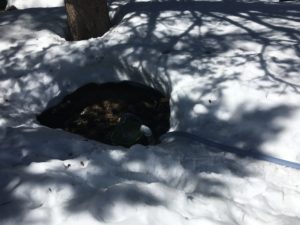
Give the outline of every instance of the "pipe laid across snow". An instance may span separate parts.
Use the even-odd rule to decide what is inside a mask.
[[[219,149],[225,152],[229,152],[241,157],[248,157],[269,162],[283,166],[289,167],[295,169],[300,170],[300,164],[298,163],[292,162],[267,155],[263,153],[256,150],[246,150],[236,147],[224,144],[207,139],[196,135],[181,131],[174,131],[165,134],[160,137],[160,141],[167,141],[172,139],[172,137],[183,137],[188,138],[205,145]]]

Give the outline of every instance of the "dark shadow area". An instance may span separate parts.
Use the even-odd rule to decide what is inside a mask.
[[[8,34],[11,32],[15,33],[17,39],[21,38],[25,40],[31,37],[18,36],[21,34],[12,30],[15,26],[13,25],[18,25],[19,21],[23,20],[26,27],[21,28],[28,28],[32,31],[37,31],[48,30],[53,33],[56,34],[62,38],[65,38],[65,32],[67,27],[65,10],[61,7],[56,7],[52,8],[31,8],[23,10],[19,10],[4,12],[6,13],[1,14],[0,21],[2,25],[6,24],[10,24],[12,26],[8,30],[0,33],[0,39],[6,39]],[[34,33],[27,34],[33,36]],[[48,16],[50,15],[55,15],[54,17]],[[9,41],[14,41],[13,39]]]
[[[241,148],[245,150],[256,151],[261,151],[262,145],[268,141],[276,140],[280,134],[284,129],[284,125],[277,123],[278,120],[291,117],[296,109],[297,108],[286,105],[282,105],[268,109],[259,109],[247,111],[245,105],[241,105],[235,112],[237,116],[226,120],[221,120],[218,118],[219,104],[192,100],[187,97],[180,99],[178,106],[172,108],[174,115],[180,117],[183,109],[190,113],[186,115],[186,119],[184,123],[180,121],[177,122],[177,129],[180,131],[186,131],[211,140],[216,140],[217,142]],[[200,114],[195,113],[195,104],[203,105],[208,108],[210,113]],[[193,127],[189,125],[193,123]]]
[[[277,45],[282,51],[291,46],[299,56],[300,49],[298,44],[300,32],[293,27],[288,27],[279,20],[284,18],[290,21],[299,22],[300,18],[299,8],[299,4],[293,4],[247,3],[231,1],[229,2],[211,2],[203,1],[199,2],[187,1],[183,4],[177,1],[164,1],[162,2],[130,2],[119,9],[114,18],[115,24],[119,24],[122,20],[129,21],[139,15],[145,15],[146,22],[137,27],[130,27],[130,33],[132,33],[132,39],[138,46],[141,45],[141,51],[134,52],[134,55],[142,55],[145,47],[144,40],[151,39],[151,43],[147,46],[147,50],[155,49],[162,53],[161,60],[166,60],[177,54],[184,54],[188,56],[180,62],[173,62],[173,67],[181,68],[192,61],[194,59],[187,57],[191,54],[197,54],[205,64],[205,59],[212,59],[223,53],[230,51],[238,40],[242,40],[245,42],[255,42],[262,46],[260,53],[256,55],[245,55],[245,49],[240,49],[241,56],[249,58],[241,64],[257,60],[265,74],[258,79],[271,83],[267,87],[259,86],[256,88],[282,89],[282,94],[288,89],[299,93],[300,84],[287,77],[283,74],[274,74],[269,67],[271,66],[266,57],[268,48]],[[167,29],[174,29],[171,18],[160,16],[165,11],[177,12],[177,19],[186,20],[189,25],[176,35],[164,35],[162,39],[155,31],[159,23],[165,25]],[[215,31],[210,31],[198,36],[194,36],[191,32],[195,29],[199,29],[206,23],[216,24]],[[286,64],[279,66],[283,66],[288,70],[284,71],[288,73],[299,71],[299,64],[294,60],[287,62],[280,60],[276,63]],[[218,34],[218,24],[232,25],[237,28],[236,32],[232,32],[227,34]],[[202,71],[203,76],[211,71],[215,69],[208,64]],[[246,23],[265,27],[264,29],[254,30],[247,26]],[[276,38],[275,32],[280,32],[284,38]],[[131,43],[131,38],[123,45],[126,46]],[[122,43],[115,48],[122,49]],[[203,46],[201,52],[199,52],[199,46]],[[230,78],[225,77],[223,82]],[[239,80],[239,76],[233,78]],[[153,56],[149,56],[149,58],[156,58]],[[238,64],[238,62],[231,62]]]
[[[79,134],[87,138],[93,139],[107,144],[120,145],[127,147],[139,143],[145,145],[154,144],[158,142],[158,138],[169,130],[170,111],[169,98],[153,88],[133,82],[124,81],[116,83],[105,83],[101,84],[91,83],[79,88],[74,92],[64,97],[63,101],[38,115],[37,120],[43,125],[53,128],[60,128],[73,133]],[[142,129],[148,129],[148,135],[146,130]]]
[[[7,4],[7,0],[0,0],[0,12],[4,10],[5,10]]]
[[[136,60],[140,62],[137,70],[142,71],[141,75],[145,81],[152,77],[175,96],[174,81],[170,81],[170,76],[174,80],[180,80],[183,84],[185,79],[199,79],[198,86],[187,87],[187,93],[171,98],[171,107],[173,122],[172,127],[179,131],[185,131],[227,144],[253,151],[261,151],[263,145],[268,142],[275,141],[285,129],[284,125],[279,125],[276,121],[292,117],[298,108],[284,103],[280,105],[249,109],[248,103],[241,103],[235,110],[234,114],[224,119],[220,118],[227,97],[224,93],[233,88],[228,83],[248,87],[264,94],[267,100],[269,94],[282,95],[296,94],[295,98],[299,97],[300,82],[299,77],[300,66],[299,61],[300,51],[299,47],[300,35],[299,30],[283,22],[283,18],[292,23],[298,24],[300,20],[300,4],[250,3],[233,1],[213,2],[202,1],[200,2],[188,1],[184,3],[175,1],[151,2],[136,2],[132,1],[125,5],[121,6],[115,17],[115,25],[125,21],[129,24],[139,16],[144,19],[138,26],[127,27],[132,36],[125,43],[114,46],[111,50],[120,51],[130,48],[130,45],[137,45],[136,51],[123,55],[120,59],[126,58],[122,65],[127,70],[133,69],[129,62]],[[186,27],[177,27],[175,22],[163,12],[172,12],[178,21],[186,21]],[[296,57],[285,59],[286,56],[274,55],[274,49],[284,54],[289,51],[295,53]],[[195,36],[196,30],[200,30],[208,24],[213,24],[212,28]],[[251,74],[247,68],[250,64],[255,64],[256,70]],[[233,31],[223,34],[221,31],[222,25]],[[145,45],[144,40],[152,39],[150,45]],[[237,97],[244,94],[242,90],[247,88],[239,88],[242,93],[236,93]],[[204,112],[197,112],[197,107],[204,108]],[[170,30],[170,34],[162,35],[166,30]],[[235,68],[242,67],[243,71],[236,71]],[[220,68],[224,69],[223,74],[219,74]],[[160,30],[159,26],[163,25],[164,29]],[[239,44],[245,42],[245,47]],[[149,52],[145,57],[145,51]]]
[[[75,214],[85,212],[92,215],[101,222],[106,222],[115,217],[113,211],[117,204],[135,206],[161,206],[168,207],[168,198],[160,195],[159,190],[154,195],[151,185],[162,187],[179,190],[185,193],[187,200],[200,195],[206,198],[225,200],[224,189],[228,189],[225,182],[209,177],[202,177],[198,175],[204,173],[225,174],[241,178],[257,175],[246,167],[244,162],[251,163],[251,160],[244,160],[237,158],[225,158],[223,154],[218,153],[212,149],[198,146],[186,149],[186,146],[193,144],[191,140],[177,140],[159,145],[156,149],[146,148],[139,145],[133,146],[130,150],[119,148],[119,152],[126,157],[116,159],[113,154],[116,148],[83,139],[78,136],[42,127],[33,129],[23,127],[10,130],[8,134],[6,143],[0,143],[0,158],[7,154],[7,148],[11,149],[10,155],[7,159],[7,165],[0,164],[0,173],[2,178],[0,182],[0,222],[5,223],[11,219],[18,217],[21,221],[31,210],[35,210],[41,207],[47,207],[47,202],[59,195],[64,196],[64,190],[72,190],[72,195],[66,194],[64,205],[65,210]],[[48,168],[46,172],[38,171],[39,165],[50,163],[54,159],[65,160],[55,166]],[[14,195],[22,186],[29,186],[32,190],[21,195]],[[138,171],[130,170],[130,164],[138,164],[143,166],[144,170]],[[22,158],[23,151],[28,151]],[[39,145],[33,142],[38,139]],[[82,177],[78,174],[88,174]],[[13,163],[9,160],[17,160]],[[179,170],[179,174],[173,172]]]

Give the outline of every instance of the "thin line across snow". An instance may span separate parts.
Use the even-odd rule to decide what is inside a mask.
[[[225,152],[229,152],[234,154],[240,157],[250,157],[256,159],[265,161],[283,166],[289,167],[295,169],[300,170],[300,164],[298,163],[292,162],[267,155],[258,151],[252,150],[246,150],[236,147],[224,144],[207,139],[196,135],[181,131],[175,131],[164,134],[160,139],[161,141],[174,137],[184,137],[205,145],[216,148]]]

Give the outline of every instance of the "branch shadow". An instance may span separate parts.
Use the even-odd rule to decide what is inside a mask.
[[[181,190],[187,201],[195,196],[220,199],[226,201],[225,190],[230,188],[225,181],[203,176],[203,174],[215,174],[240,178],[257,176],[256,172],[249,170],[248,163],[256,163],[252,159],[229,158],[217,151],[206,146],[193,145],[190,140],[176,140],[153,147],[133,146],[130,150],[101,144],[65,132],[38,126],[33,115],[59,100],[69,92],[90,81],[101,82],[131,79],[156,88],[172,97],[172,121],[175,129],[193,133],[249,150],[261,151],[261,147],[269,141],[276,139],[285,128],[278,121],[292,116],[297,108],[288,104],[282,104],[265,108],[251,107],[242,102],[231,116],[219,116],[226,102],[225,92],[230,89],[227,84],[249,82],[251,88],[281,95],[299,94],[298,74],[300,70],[297,58],[283,58],[277,55],[273,56],[269,48],[288,52],[293,51],[299,58],[299,30],[283,24],[282,20],[288,20],[292,25],[300,22],[299,4],[281,5],[275,4],[231,2],[228,8],[228,2],[195,2],[191,1],[141,2],[132,1],[124,5],[118,5],[113,19],[115,26],[103,38],[92,40],[87,43],[66,43],[63,39],[65,16],[62,8],[46,9],[32,9],[0,15],[0,22],[3,26],[9,23],[14,24],[26,17],[30,28],[38,32],[44,30],[52,33],[56,42],[38,51],[28,48],[28,43],[17,41],[21,39],[35,39],[34,34],[14,39],[6,32],[0,32],[1,39],[17,43],[1,52],[0,61],[0,81],[5,89],[1,93],[3,101],[0,107],[4,119],[8,121],[6,125],[15,128],[5,128],[0,143],[0,171],[1,175],[0,188],[0,220],[5,224],[17,217],[22,222],[31,210],[39,208],[51,210],[50,196],[66,194],[62,206],[65,211],[74,214],[86,212],[100,222],[115,222],[121,218],[112,213],[117,205],[152,206],[170,206],[170,198],[159,195],[159,191]],[[246,68],[250,64],[254,64],[259,68],[258,75],[243,78],[243,70],[219,71],[219,65],[227,68],[228,64]],[[45,27],[46,21],[38,21],[33,14],[52,15],[60,22]],[[20,194],[24,188],[38,190],[42,193],[37,197],[30,193]],[[231,30],[222,34],[222,25],[234,26]],[[184,83],[191,80],[196,81],[194,86]],[[49,222],[49,218],[43,216],[39,221]],[[175,21],[186,22],[187,26],[181,26]],[[120,35],[114,39],[112,33],[116,31]],[[126,215],[135,215],[135,211],[129,211]],[[254,30],[249,24],[262,28]],[[16,57],[27,52],[26,57]],[[246,43],[255,43],[248,48]],[[241,40],[246,45],[238,45]],[[49,104],[53,97],[58,98]],[[140,23],[134,23],[138,17]],[[44,170],[48,165],[50,169]]]

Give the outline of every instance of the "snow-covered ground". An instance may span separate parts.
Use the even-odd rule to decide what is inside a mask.
[[[129,149],[101,144],[58,130],[53,130],[38,124],[35,116],[45,108],[56,103],[69,93],[85,83],[130,80],[140,82],[159,89],[171,97],[171,131],[183,131],[246,150],[256,151],[282,159],[300,163],[300,49],[300,3],[277,3],[221,1],[117,1],[109,3],[114,25],[109,32],[100,38],[77,42],[66,42],[66,16],[63,8],[31,8],[30,1],[20,0],[13,3],[23,10],[0,13],[0,225],[33,224],[200,224],[208,225],[247,224],[300,225],[300,171],[266,162],[224,153],[184,137],[175,136],[156,146],[147,147],[136,145]],[[40,0],[36,7],[55,6]]]
[[[64,0],[50,0],[52,1],[46,0],[7,0],[7,8],[14,6],[15,7],[18,9],[35,8],[40,8],[56,7],[63,6],[64,4]]]

